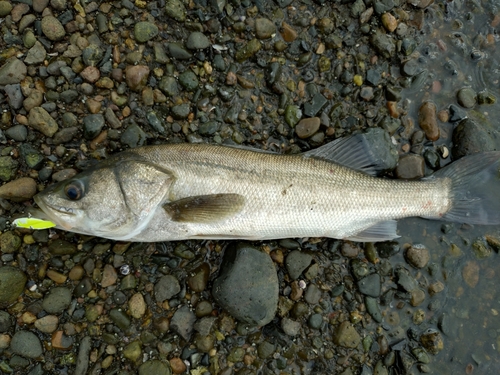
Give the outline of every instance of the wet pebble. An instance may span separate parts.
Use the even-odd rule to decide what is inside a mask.
[[[125,71],[126,77],[126,82],[129,88],[133,91],[140,92],[146,85],[148,78],[150,70],[148,66],[142,65],[136,65],[134,66],[128,66]]]
[[[457,93],[457,101],[459,105],[465,108],[473,108],[476,103],[476,94],[475,92],[472,88],[468,87],[464,87],[466,88],[461,88]]]
[[[30,110],[28,118],[28,124],[33,128],[39,131],[45,135],[51,137],[57,132],[58,128],[58,124],[50,115],[46,110],[41,107],[35,107]]]
[[[419,155],[413,154],[408,154],[401,157],[395,171],[397,177],[401,179],[413,179],[422,178],[425,174],[425,161],[423,157]]]
[[[27,358],[36,358],[41,356],[43,352],[42,346],[39,338],[33,333],[25,330],[22,330],[15,333],[11,341],[10,348],[12,351],[14,353]]]
[[[59,319],[57,316],[53,315],[48,315],[36,320],[34,323],[35,328],[44,333],[53,333],[57,328],[59,323]]]
[[[295,128],[295,131],[298,137],[302,139],[308,138],[314,134],[319,130],[320,124],[321,122],[319,117],[314,117],[312,118],[306,118],[299,121]]]
[[[270,20],[266,18],[257,18],[255,21],[255,29],[256,37],[259,39],[267,39],[272,37],[275,32],[276,34],[276,27],[273,21]]]
[[[301,323],[297,321],[287,318],[283,318],[281,321],[281,327],[286,335],[291,336],[295,336],[299,334],[300,332],[301,327]]]
[[[435,141],[439,139],[440,133],[439,127],[437,121],[437,112],[436,105],[431,102],[425,102],[420,106],[419,113],[419,124],[428,139],[432,141]]]
[[[376,297],[380,296],[381,288],[381,282],[380,275],[376,273],[367,276],[358,281],[358,287],[361,293],[372,297]]]
[[[235,318],[242,322],[254,325],[264,325],[270,322],[273,318],[277,308],[279,287],[275,267],[270,257],[256,248],[243,243],[239,243],[232,246],[225,251],[219,274],[213,285],[212,292],[214,299]]]
[[[17,268],[9,266],[0,267],[0,307],[5,307],[15,301],[20,296],[24,289],[27,279],[26,275],[21,271]]]
[[[421,335],[420,340],[423,347],[430,353],[434,355],[438,354],[444,347],[443,339],[440,332],[433,329],[429,329]]]
[[[203,33],[195,31],[195,32],[190,33],[186,42],[186,46],[187,48],[192,50],[205,49],[209,47],[210,46],[210,42],[208,38]]]
[[[158,27],[154,24],[150,22],[144,21],[143,22],[139,22],[135,24],[134,29],[134,38],[140,43],[144,43],[154,38],[158,35],[159,31]]]
[[[298,279],[302,273],[311,263],[313,259],[311,255],[305,253],[298,250],[293,250],[295,251],[290,252],[286,258],[285,263],[286,268],[291,279],[294,280]]]
[[[425,267],[428,263],[430,259],[430,255],[429,251],[425,246],[420,244],[409,246],[405,253],[405,257],[409,264],[417,268],[421,268]]]
[[[23,62],[13,56],[12,58],[8,59],[6,63],[0,68],[0,85],[17,84],[21,82],[26,76],[27,72],[27,67]]]
[[[460,158],[460,157],[477,153],[496,150],[496,146],[491,134],[491,127],[482,121],[474,118],[467,118],[459,122],[459,123],[454,130],[452,139],[453,143],[452,154],[455,160]]]
[[[335,344],[343,347],[350,348],[355,348],[361,343],[361,338],[359,334],[351,323],[347,321],[343,321],[335,330],[333,336],[333,340]]]
[[[22,177],[13,181],[12,181],[0,186],[0,197],[5,199],[9,199],[16,202],[20,202],[28,200],[32,198],[37,192],[36,181],[29,177]]]
[[[50,289],[48,293],[45,296],[42,302],[42,306],[45,311],[51,314],[59,314],[63,312],[67,308],[71,302],[71,292],[68,288],[64,287],[55,287]]]
[[[20,109],[22,107],[23,103],[24,97],[22,93],[20,84],[9,84],[4,87],[4,90],[8,98],[8,101],[11,106],[16,109]],[[24,126],[22,125],[15,125],[6,130],[6,136],[9,131],[9,130],[15,127],[16,126]]]
[[[157,302],[162,302],[171,298],[175,295],[179,293],[181,289],[179,282],[174,276],[170,275],[165,275],[160,278],[156,283],[154,288],[155,298]]]
[[[60,21],[56,17],[49,15],[42,18],[41,25],[41,29],[44,34],[49,40],[54,41],[58,41],[62,39],[66,35],[66,31]]]
[[[172,318],[170,324],[170,329],[177,333],[186,340],[189,340],[191,336],[196,318],[195,314],[192,312],[188,306],[184,305],[177,309]]]

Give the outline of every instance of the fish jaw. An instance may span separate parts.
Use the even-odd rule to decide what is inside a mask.
[[[57,227],[65,230],[70,231],[83,219],[83,212],[77,209],[55,206],[44,200],[41,194],[37,194],[33,198],[35,202],[39,207],[44,215],[36,215],[39,216],[45,216],[40,218],[49,220],[55,223]]]

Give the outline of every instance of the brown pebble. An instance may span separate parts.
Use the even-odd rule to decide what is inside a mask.
[[[307,118],[300,120],[298,124],[296,126],[295,131],[296,133],[299,138],[304,139],[309,137],[316,133],[319,129],[320,125],[320,118],[318,117],[314,117],[312,118]]]
[[[428,290],[430,295],[432,296],[443,291],[445,287],[443,283],[440,281],[436,281],[429,286]]]
[[[90,145],[89,145],[92,150],[95,150],[106,143],[107,139],[108,131],[106,130],[104,130],[95,138],[90,142]]]
[[[0,198],[9,199],[16,202],[20,202],[28,200],[32,198],[36,194],[37,190],[36,183],[34,179],[27,177],[22,177],[18,179],[5,184],[0,187]]]
[[[283,22],[282,25],[280,32],[285,42],[292,42],[297,38],[298,34],[292,27],[285,22]]]
[[[420,289],[414,289],[416,290],[411,291],[411,295],[410,304],[415,307],[420,305],[425,299],[425,292]]]
[[[134,66],[128,66],[125,71],[126,77],[126,82],[129,88],[134,91],[140,92],[146,85],[150,70],[148,66],[142,65],[138,65]]]
[[[180,358],[176,357],[171,359],[170,360],[170,366],[174,374],[181,374],[185,372],[187,368],[186,367],[185,363]]]
[[[29,8],[30,9],[28,5],[24,3],[20,3],[18,4],[17,4],[12,8],[11,13],[12,21],[17,22],[21,21],[22,16],[29,12]]]
[[[36,320],[37,319],[35,315],[32,313],[27,311],[22,314],[21,319],[24,324],[33,324]]]
[[[396,18],[390,13],[384,13],[381,17],[382,23],[384,27],[387,31],[392,32],[396,29],[398,24]]]
[[[84,276],[85,272],[84,268],[80,265],[75,265],[70,271],[68,277],[69,275],[69,279],[74,281],[79,280]]]
[[[52,333],[57,329],[59,321],[58,317],[54,315],[47,315],[37,320],[36,320],[34,324],[35,328],[44,333]]]
[[[90,83],[94,83],[98,81],[100,77],[100,72],[98,68],[94,66],[88,66],[80,72],[81,77],[85,80]]]
[[[135,293],[129,300],[128,304],[130,313],[131,316],[137,319],[139,319],[145,314],[146,310],[146,303],[145,303],[143,295],[140,293]]]
[[[449,114],[448,110],[442,110],[438,112],[437,116],[439,120],[440,121],[444,123],[448,122],[450,114]]]
[[[226,76],[226,84],[231,86],[236,85],[237,81],[236,73],[229,71]]]
[[[422,268],[426,266],[430,260],[430,256],[429,251],[425,246],[421,245],[414,245],[409,247],[406,251],[405,256],[408,263],[417,268]]]
[[[397,102],[393,101],[387,101],[387,107],[389,111],[390,116],[394,118],[399,118],[400,115],[397,106]]]
[[[422,129],[425,133],[427,138],[432,141],[435,141],[439,139],[440,133],[439,128],[437,122],[437,114],[436,105],[432,102],[424,102],[421,106],[419,110],[419,124]]]
[[[303,289],[302,288],[301,289],[298,281],[293,281],[291,284],[291,290],[290,297],[293,301],[297,301],[298,300],[302,297],[303,293]]]
[[[101,286],[104,288],[115,284],[117,280],[117,273],[115,269],[112,265],[108,264],[107,263],[104,267],[101,283]]]
[[[0,334],[0,350],[6,349],[8,348],[10,344],[11,338],[8,334]]]
[[[50,279],[56,283],[61,284],[62,284],[67,281],[67,276],[60,273],[54,270],[50,269],[49,269],[46,274]]]
[[[91,98],[90,98],[86,100],[86,105],[90,113],[95,114],[99,113],[100,110],[102,106],[102,103],[98,101]]]

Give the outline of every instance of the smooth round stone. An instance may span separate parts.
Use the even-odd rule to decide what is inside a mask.
[[[179,84],[187,90],[189,91],[193,91],[198,88],[198,86],[199,82],[197,77],[193,71],[189,70],[187,70],[179,75],[178,80],[179,80]]]
[[[205,49],[209,47],[210,46],[210,42],[208,38],[203,33],[194,31],[196,32],[193,32],[189,35],[186,43],[186,47],[191,50]]]
[[[467,87],[460,89],[457,94],[457,100],[459,105],[465,108],[473,108],[476,103],[476,95],[475,91],[471,88]]]
[[[256,37],[259,39],[267,39],[272,37],[276,32],[276,26],[273,21],[270,20],[266,18],[257,18],[255,21],[255,29]]]
[[[21,271],[14,267],[9,266],[0,267],[0,307],[4,307],[14,302],[22,293],[24,289],[27,279],[26,275]]]
[[[10,348],[12,351],[14,353],[27,358],[36,358],[41,356],[43,352],[42,346],[40,341],[38,337],[33,333],[28,331],[19,331],[14,334],[11,341]]]
[[[219,274],[213,285],[212,292],[214,299],[235,318],[245,323],[262,326],[270,322],[274,317],[277,308],[279,288],[275,267],[270,257],[256,248],[243,243],[238,243],[230,247],[225,251]]]
[[[306,118],[299,121],[295,128],[296,133],[299,138],[304,139],[308,138],[314,134],[319,130],[320,124],[321,122],[319,117],[314,117],[312,118]]]
[[[41,28],[43,33],[49,40],[53,41],[57,41],[62,39],[66,35],[66,31],[61,23],[56,17],[50,15],[42,18],[41,24]]]
[[[72,296],[71,297],[71,292],[68,288],[64,287],[55,287],[50,289],[43,300],[42,305],[43,309],[47,312],[52,314],[56,314],[61,313],[70,305]]]
[[[144,21],[145,22],[139,22],[135,25],[134,30],[134,36],[136,40],[140,43],[144,43],[152,39],[158,35],[159,31],[158,27],[154,24],[153,23]]]
[[[423,245],[418,244],[409,247],[406,251],[405,256],[409,264],[417,268],[422,268],[426,266],[429,262],[430,258],[429,250]]]

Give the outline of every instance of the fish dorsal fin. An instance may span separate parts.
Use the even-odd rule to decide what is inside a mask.
[[[245,198],[241,195],[237,194],[214,194],[212,195],[205,195],[189,197],[168,203],[163,206],[164,208],[174,221],[180,222],[203,223],[210,223],[224,219],[236,214],[241,210],[245,202]]]
[[[339,164],[345,167],[353,169],[374,176],[386,168],[377,156],[369,143],[363,134],[357,134],[350,136],[337,139],[316,149],[311,150],[303,153],[304,157],[318,158]]]
[[[379,222],[372,226],[354,235],[347,238],[348,240],[360,242],[375,242],[391,240],[399,237],[396,232],[397,228],[397,222],[394,220],[385,221]]]
[[[143,216],[148,214],[164,201],[170,187],[175,180],[174,175],[170,172],[161,168],[149,162],[132,160],[128,161],[121,160],[117,163],[114,172],[118,181],[127,206],[131,212],[138,216]]]

